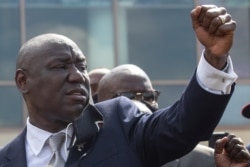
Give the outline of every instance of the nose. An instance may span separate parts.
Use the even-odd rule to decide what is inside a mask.
[[[73,66],[70,71],[68,78],[68,80],[69,82],[82,83],[86,82],[86,77],[84,73],[85,72],[80,71],[76,66]]]

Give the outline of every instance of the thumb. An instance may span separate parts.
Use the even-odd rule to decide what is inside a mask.
[[[215,144],[215,154],[219,154],[223,153],[223,150],[228,141],[228,138],[227,137],[223,137],[225,138],[219,139],[217,140]]]

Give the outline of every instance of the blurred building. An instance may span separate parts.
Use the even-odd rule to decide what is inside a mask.
[[[202,49],[201,45],[197,42],[191,25],[190,12],[193,7],[198,4],[213,3],[219,6],[224,6],[232,14],[233,19],[237,21],[237,28],[233,47],[230,52],[234,63],[234,67],[239,76],[235,92],[220,123],[221,126],[244,126],[250,124],[250,120],[245,119],[240,115],[240,111],[243,105],[250,102],[250,0],[0,0],[0,135],[10,130],[17,131],[25,125],[27,114],[26,109],[21,96],[15,86],[14,80],[16,55],[22,43],[34,36],[44,33],[59,33],[67,36],[76,41],[88,59],[88,66],[89,70],[98,67],[102,67],[111,68],[119,64],[128,63],[136,64],[146,71],[152,80],[154,87],[161,91],[159,101],[160,107],[166,106],[176,101],[184,90],[198,62]]]

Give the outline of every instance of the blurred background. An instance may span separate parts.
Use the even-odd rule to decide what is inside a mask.
[[[0,146],[6,144],[20,132],[25,125],[27,116],[27,112],[24,103],[20,94],[16,88],[14,80],[16,56],[21,45],[27,40],[37,35],[45,33],[59,33],[67,36],[74,40],[79,46],[87,57],[88,63],[88,70],[99,67],[112,68],[117,65],[127,63],[135,64],[141,67],[149,76],[153,82],[153,86],[161,92],[159,99],[160,108],[173,103],[180,97],[195,69],[200,57],[202,46],[197,42],[191,25],[190,12],[196,5],[212,3],[221,6],[226,7],[229,12],[237,22],[237,29],[235,35],[235,41],[230,53],[232,56],[235,70],[239,76],[237,83],[235,92],[216,131],[226,131],[234,133],[243,138],[246,143],[250,142],[250,120],[242,117],[241,112],[241,108],[250,101],[250,0],[0,0]]]

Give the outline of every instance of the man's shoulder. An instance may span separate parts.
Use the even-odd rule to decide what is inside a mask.
[[[2,156],[6,153],[9,146],[10,144],[11,146],[11,142],[5,145],[1,146],[0,147],[0,159],[4,157]]]
[[[130,99],[124,96],[120,96],[110,99],[100,102],[96,103],[96,105],[101,105],[111,103],[119,103],[121,101],[127,101],[128,103],[132,103],[130,102],[131,100]]]
[[[192,150],[198,154],[200,154],[208,156],[212,156],[213,158],[214,153],[214,149],[204,145],[199,144],[193,149],[195,150]]]
[[[0,147],[0,164],[4,163],[6,160],[6,158],[10,152],[11,155],[11,151],[8,151],[11,146],[12,146],[14,141],[10,141],[9,143],[5,144],[5,145]]]
[[[104,109],[105,111],[105,113],[108,109],[112,109],[113,110],[119,108],[123,108],[124,106],[128,106],[133,105],[131,101],[131,100],[126,97],[122,96],[119,97],[103,101],[95,104],[96,108],[97,107],[102,113]]]
[[[2,146],[0,146],[0,157],[1,157],[5,154],[11,152],[12,152],[12,147],[14,150],[13,149],[14,153],[18,147],[19,149],[22,145],[24,149],[25,141],[26,127],[20,134],[6,144]]]
[[[193,167],[198,167],[202,166],[207,167],[211,167],[215,166],[214,153],[213,155],[214,151],[212,148],[202,145],[198,144],[193,150],[184,156],[179,159],[180,167],[192,166]]]
[[[22,132],[15,138],[7,144],[4,146],[0,148],[0,166],[2,165],[11,166],[9,167],[16,166],[21,166],[19,167],[27,166],[26,164],[26,160],[25,143],[25,138],[26,130],[25,130]]]
[[[140,112],[138,108],[131,100],[126,97],[120,96],[122,97],[119,97],[101,102],[100,103],[96,103],[95,106],[103,116],[105,118],[103,119],[113,120],[112,123],[114,120],[113,117],[120,118],[119,120],[125,120],[123,119],[132,120],[140,118],[137,116],[142,114],[142,112]]]
[[[209,161],[214,162],[214,149],[213,149],[209,147],[204,145],[198,144],[194,149],[185,156],[184,157],[190,161],[191,160],[199,159],[197,160],[201,161],[206,161],[204,162]]]

